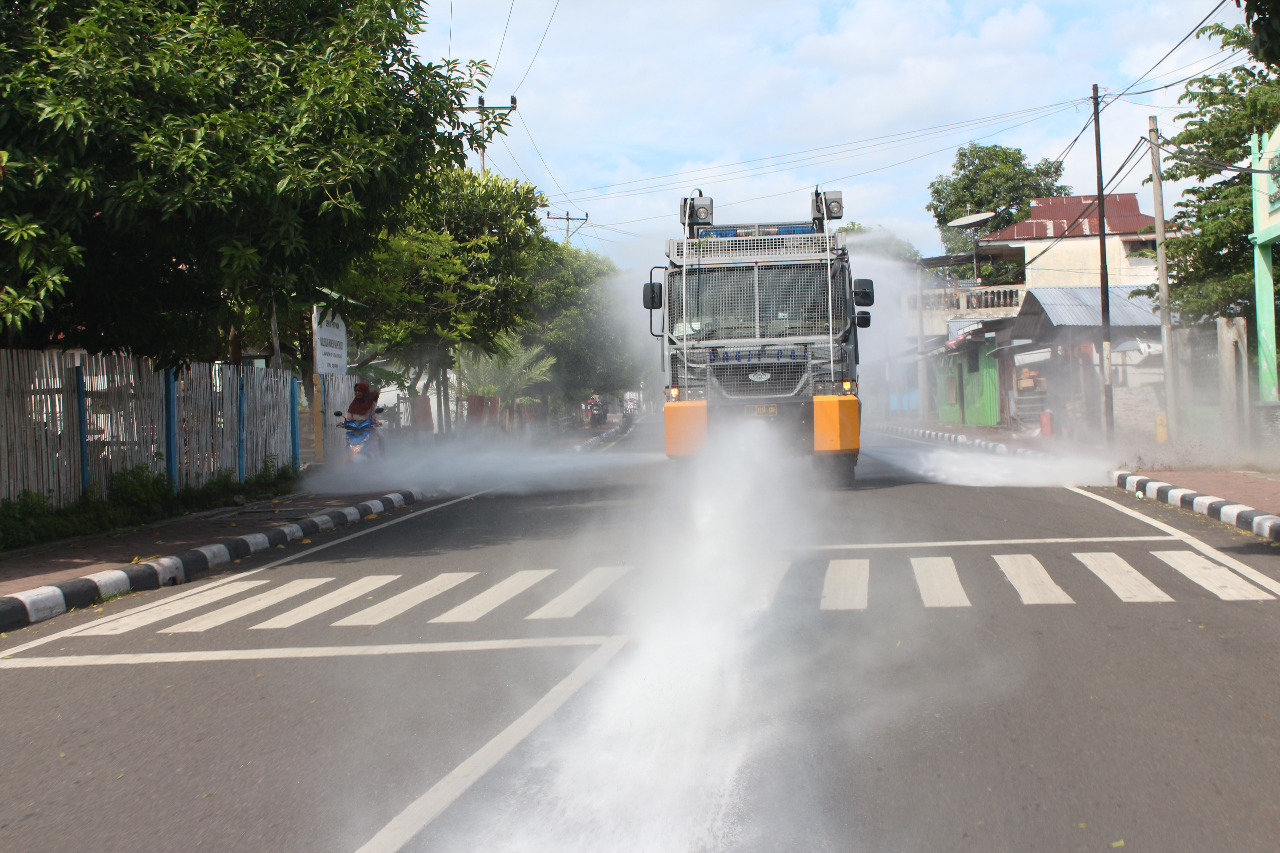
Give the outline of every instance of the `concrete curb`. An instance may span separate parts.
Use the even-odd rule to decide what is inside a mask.
[[[89,607],[105,599],[133,591],[148,590],[192,581],[214,568],[291,541],[353,523],[365,517],[424,500],[429,494],[419,490],[392,493],[354,506],[317,512],[297,522],[278,525],[264,532],[253,533],[168,556],[0,597],[0,631],[16,630],[61,614],[71,609]]]
[[[881,432],[925,440],[948,442],[975,448],[994,453],[1028,457],[1053,458],[1050,454],[1024,448],[1010,448],[1002,443],[970,438],[966,435],[918,428],[887,425],[876,428]]]
[[[595,448],[607,441],[619,437],[629,430],[629,424],[621,423],[614,427],[600,434],[589,439],[575,447],[575,452],[581,452],[590,450]]]
[[[1280,542],[1280,517],[1240,504],[1211,495],[1202,494],[1161,481],[1124,471],[1115,471],[1114,478],[1117,487],[1139,494],[1147,498],[1192,511],[1252,533],[1270,541]]]

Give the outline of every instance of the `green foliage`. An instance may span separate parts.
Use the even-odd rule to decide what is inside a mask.
[[[1255,59],[1270,66],[1280,65],[1280,5],[1274,0],[1236,0],[1236,5],[1244,9],[1246,25],[1251,28],[1253,38],[1248,45],[1250,52]]]
[[[972,213],[991,211],[997,214],[980,228],[987,233],[999,230],[1023,219],[1030,213],[1030,199],[1071,195],[1071,187],[1058,183],[1063,174],[1063,163],[1044,159],[1033,165],[1028,164],[1024,153],[1019,149],[996,145],[983,145],[975,142],[957,149],[952,175],[938,176],[929,186],[931,202],[925,207],[935,218],[946,252],[953,254],[972,252],[972,238],[968,231],[947,227],[946,223]]]
[[[495,353],[489,354],[475,347],[464,348],[457,361],[457,369],[464,394],[499,397],[504,407],[512,406],[527,389],[550,379],[555,357],[543,355],[543,347],[539,345],[527,346],[507,333],[494,340]]]
[[[233,505],[237,496],[255,497],[286,494],[296,486],[297,476],[290,465],[276,465],[275,459],[268,459],[262,470],[240,484],[229,470],[221,471],[204,486],[180,490],[175,496],[167,475],[154,473],[144,465],[114,473],[109,480],[106,498],[90,496],[70,506],[55,509],[44,495],[24,491],[16,500],[0,499],[0,550],[8,549],[147,523],[192,512]]]
[[[854,250],[868,254],[911,262],[921,259],[920,253],[910,242],[899,237],[881,226],[866,226],[857,222],[850,222],[836,230],[841,233],[855,235],[856,239],[853,244]]]
[[[550,384],[556,390],[561,402],[577,403],[593,393],[618,393],[636,386],[638,366],[625,333],[626,324],[635,320],[619,317],[607,288],[617,269],[609,259],[593,252],[546,240],[541,247],[531,278],[536,287],[536,297],[532,305],[533,319],[521,332],[525,340],[541,345],[555,360]]]
[[[487,80],[487,66],[419,63],[410,41],[424,21],[420,0],[248,0],[36,0],[28,4],[6,3],[0,18],[0,322],[27,347],[49,341],[101,351],[125,349],[169,363],[223,356],[227,339],[263,325],[273,304],[290,321],[329,292],[351,262],[398,228],[405,201],[428,174],[463,162],[465,148],[483,143],[506,118],[500,113],[485,113],[476,125],[465,122],[459,109]]]
[[[450,364],[452,349],[463,342],[491,352],[498,337],[528,319],[534,289],[528,277],[544,239],[537,212],[545,200],[532,185],[458,168],[435,173],[403,213],[408,225],[355,267],[341,286],[343,292],[363,304],[348,317],[352,339],[366,342],[356,359],[362,367],[380,360],[402,386],[412,386],[411,376],[425,364]]]
[[[1167,162],[1165,177],[1170,180],[1198,179],[1197,183],[1185,190],[1169,226],[1173,237],[1165,242],[1170,272],[1170,300],[1185,321],[1193,322],[1218,316],[1254,316],[1254,301],[1252,227],[1252,177],[1225,167],[1248,158],[1251,134],[1269,132],[1280,122],[1280,81],[1267,70],[1246,64],[1220,73],[1191,80],[1180,100],[1193,108],[1177,117],[1185,122],[1183,129],[1168,142],[1179,152]],[[1246,27],[1228,28],[1216,24],[1201,31],[1231,49],[1247,46],[1250,36]]]

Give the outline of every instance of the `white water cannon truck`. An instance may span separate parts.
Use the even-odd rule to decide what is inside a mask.
[[[845,479],[852,479],[859,452],[861,411],[858,393],[858,330],[869,327],[874,296],[873,281],[852,276],[844,233],[829,230],[829,222],[843,218],[842,193],[813,191],[810,220],[736,225],[715,225],[712,200],[698,191],[681,203],[682,237],[666,241],[667,265],[653,267],[643,293],[643,306],[650,311],[650,333],[661,340],[664,370],[669,378],[664,409],[666,452],[671,458],[697,454],[722,425],[744,418],[763,419],[782,431],[793,449],[820,457]],[[653,280],[657,270],[663,270],[662,281]]]

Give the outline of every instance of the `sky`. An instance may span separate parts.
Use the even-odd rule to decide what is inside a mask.
[[[920,0],[812,0],[711,2],[580,0],[437,0],[428,6],[429,26],[415,41],[423,61],[484,59],[495,67],[485,98],[490,106],[519,101],[511,128],[486,151],[488,168],[536,184],[551,202],[543,215],[588,217],[588,223],[570,222],[573,244],[605,254],[640,282],[652,265],[665,263],[665,240],[679,235],[679,200],[697,188],[714,199],[717,224],[807,219],[812,188],[843,191],[847,219],[889,229],[928,255],[943,253],[934,222],[927,210],[929,182],[951,171],[957,147],[975,141],[1021,148],[1031,162],[1065,156],[1064,182],[1083,195],[1096,191],[1096,169],[1092,127],[1068,150],[1089,117],[1092,84],[1113,95],[1130,92],[1104,110],[1101,123],[1103,168],[1110,179],[1156,115],[1164,134],[1173,135],[1182,85],[1138,95],[1219,65],[1239,64],[1206,40],[1193,37],[1169,53],[1204,18],[1233,25],[1244,20],[1233,0],[1161,0],[1147,3]],[[1143,212],[1153,212],[1146,152],[1109,192],[1137,192]],[[1172,214],[1179,187],[1166,186],[1166,214]],[[548,221],[549,233],[563,237],[564,221]]]

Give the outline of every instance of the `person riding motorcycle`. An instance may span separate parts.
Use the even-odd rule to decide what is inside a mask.
[[[370,439],[373,443],[373,449],[380,453],[384,450],[384,443],[380,428],[382,423],[375,417],[379,410],[377,406],[379,392],[372,390],[369,382],[361,381],[354,385],[354,397],[347,409],[344,420],[349,424],[369,420],[374,424],[370,428]]]

